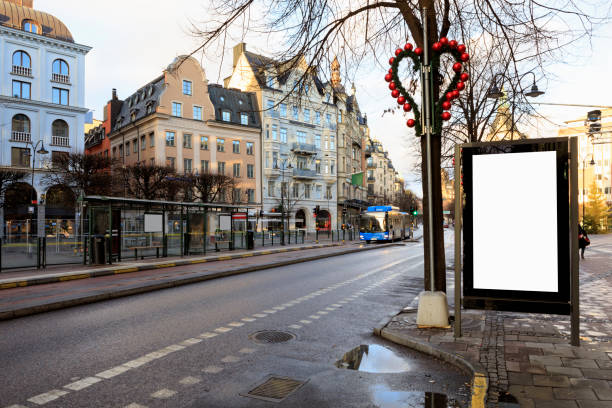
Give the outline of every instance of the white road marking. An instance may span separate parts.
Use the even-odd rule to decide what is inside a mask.
[[[98,382],[99,382],[103,380],[101,378],[93,377],[88,377],[69,384],[63,387],[74,391],[78,391],[82,389],[86,388]]]
[[[267,316],[267,314],[257,313],[259,314],[254,314],[253,316],[258,318],[262,318]]]
[[[270,310],[264,310],[263,313],[272,314],[276,313],[278,311],[276,310],[272,310],[268,309]]]
[[[27,401],[34,403],[38,405],[43,405],[54,400],[59,398],[64,395],[68,394],[68,391],[54,389],[48,392],[29,398]]]
[[[336,303],[337,304],[332,304],[331,306],[338,308],[343,307],[341,305]]]
[[[125,372],[131,369],[129,367],[122,365],[120,365],[104,371],[94,375],[97,377],[103,378],[105,379],[109,379]]]
[[[289,325],[288,327],[294,329],[298,329],[302,328],[302,326],[294,324],[293,325]]]
[[[169,389],[163,388],[149,395],[151,396],[151,397],[159,399],[166,399],[170,398],[176,394],[177,394],[177,392]]]
[[[245,322],[252,322],[256,320],[257,319],[252,318],[248,318],[248,317],[246,318],[242,318],[241,320]]]
[[[308,318],[314,319],[318,319],[322,316],[312,315],[311,315],[307,317],[310,317]]]
[[[230,331],[233,329],[225,327],[224,327],[220,327],[214,330],[215,331],[221,333],[225,333]]]
[[[325,310],[329,311],[333,311],[337,309],[333,307],[326,307]]]
[[[136,368],[141,366],[153,360],[153,358],[147,357],[145,356],[140,358],[129,361],[123,364],[125,366],[132,368]]]
[[[182,345],[176,344],[168,346],[164,349],[169,350],[172,352],[182,350],[186,348]],[[164,350],[163,348],[162,350]]]
[[[231,322],[233,323],[229,323],[228,326],[236,327],[240,327],[244,325],[244,323],[236,322]]]
[[[349,303],[347,301],[343,300],[342,300],[337,303],[342,304],[344,304]]]
[[[209,339],[208,338],[216,337],[218,334],[216,333],[206,332],[201,334],[198,336],[201,338]]]
[[[193,385],[198,383],[201,382],[201,379],[196,377],[188,376],[180,380],[179,383],[183,385]]]
[[[147,408],[147,406],[141,405],[136,403],[132,403],[128,405],[123,408]]]
[[[24,406],[23,405],[14,404],[5,408],[29,408]]]
[[[284,310],[286,308],[283,306],[278,306],[271,308],[274,309],[278,311]]]
[[[212,374],[215,374],[220,372],[224,370],[222,369],[224,368],[212,365],[210,366],[208,366],[201,371]]]
[[[316,313],[320,315],[325,315],[329,313],[325,311],[320,311]]]
[[[300,323],[306,324],[310,324],[312,322],[309,320],[300,320]]]
[[[240,361],[240,358],[239,358],[235,356],[229,355],[219,360],[225,363],[234,363]]]
[[[186,340],[182,341],[184,342],[179,343],[184,346],[189,346],[197,344],[203,341],[201,339],[191,338]]]

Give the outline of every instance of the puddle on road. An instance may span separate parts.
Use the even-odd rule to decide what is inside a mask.
[[[391,373],[406,372],[412,369],[411,365],[407,359],[399,356],[391,350],[385,347],[374,344],[372,345],[361,345],[346,353],[341,360],[336,362],[336,367],[374,373]]]
[[[372,387],[373,404],[379,408],[416,408],[420,407],[429,408],[459,408],[460,406],[455,400],[449,399],[446,395],[437,393],[414,391],[398,391],[392,390],[385,384],[379,384]]]

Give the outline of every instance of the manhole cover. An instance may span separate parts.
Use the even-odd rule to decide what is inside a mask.
[[[273,402],[280,402],[307,382],[305,381],[282,377],[270,377],[263,383],[257,386],[247,393],[242,395],[248,397],[260,399]]]
[[[280,331],[269,330],[265,330],[254,333],[249,336],[252,340],[258,343],[268,344],[273,343],[280,343],[288,341],[293,339],[296,337],[292,333]]]

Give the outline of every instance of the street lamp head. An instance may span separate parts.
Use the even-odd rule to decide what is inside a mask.
[[[589,164],[592,166],[595,165],[595,162],[593,158],[592,158]]]
[[[492,99],[498,99],[502,97],[503,97],[504,93],[498,88],[496,84],[493,84],[493,85],[487,94],[486,97]]]
[[[41,145],[40,149],[38,150],[37,151],[38,154],[48,154],[49,152],[45,149],[44,145],[44,141]]]
[[[290,162],[286,168],[288,169],[292,169],[293,167],[291,163]]]
[[[535,83],[532,86],[530,91],[525,93],[526,96],[533,97],[537,97],[545,93],[544,91],[540,91]]]

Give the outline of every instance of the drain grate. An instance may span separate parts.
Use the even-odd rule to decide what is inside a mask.
[[[266,344],[286,342],[290,340],[295,339],[295,335],[289,332],[269,330],[265,330],[250,334],[249,338],[258,343]]]
[[[263,383],[254,388],[246,394],[242,394],[243,396],[260,399],[272,402],[280,402],[298,389],[307,382],[299,380],[283,377],[270,377]]]

